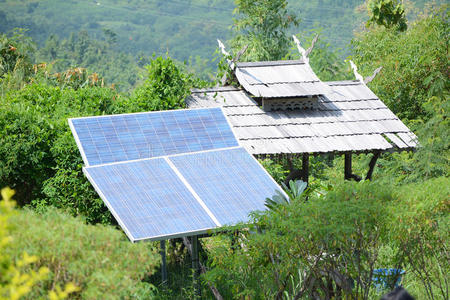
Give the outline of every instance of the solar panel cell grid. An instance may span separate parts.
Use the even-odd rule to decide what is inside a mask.
[[[265,210],[265,199],[275,194],[275,190],[280,190],[279,187],[254,158],[249,155],[243,148],[230,149],[198,153],[169,157],[171,161],[222,225],[249,221],[249,213],[256,210]]]
[[[158,158],[139,161],[84,168],[88,177],[117,219],[132,241],[189,232],[205,231],[216,226],[211,219],[163,158]]]
[[[237,146],[238,144],[227,121],[220,108],[213,109],[179,110],[160,112],[132,114],[71,119],[73,130],[80,142],[80,150],[84,152],[85,164],[94,165],[168,155]]]

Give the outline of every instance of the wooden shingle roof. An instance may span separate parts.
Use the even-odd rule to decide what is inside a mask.
[[[416,137],[368,87],[358,81],[341,81],[339,82],[324,82],[323,94],[319,97],[317,109],[292,110],[280,111],[264,111],[255,100],[242,89],[231,87],[226,87],[193,91],[191,96],[185,100],[189,108],[221,106],[229,120],[237,137],[242,145],[252,154],[275,154],[347,152],[351,151],[355,152],[397,150],[408,150],[417,147]]]
[[[322,83],[313,71],[308,63],[306,63],[302,60],[290,60],[286,61],[278,61],[256,62],[237,63],[235,73],[236,77],[243,88],[252,95],[256,97],[272,98],[295,97],[317,96],[325,93],[327,89],[326,85]]]

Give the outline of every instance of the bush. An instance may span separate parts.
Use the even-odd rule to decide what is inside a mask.
[[[20,257],[13,258],[13,255],[8,252],[14,240],[12,236],[10,236],[11,226],[9,223],[10,219],[17,212],[14,210],[15,202],[11,199],[15,192],[9,188],[3,188],[1,191],[2,200],[0,200],[0,290],[0,299],[19,299],[24,296],[29,294],[39,281],[45,280],[49,272],[48,268],[44,266],[36,270],[31,270],[27,272],[23,270],[38,260],[36,256],[30,256],[27,252],[23,252]],[[62,291],[59,285],[54,285],[54,290],[52,289],[48,294],[51,300],[65,299],[70,294],[79,290],[73,283],[69,282]]]
[[[449,294],[448,277],[450,273],[450,265],[448,248],[450,239],[449,229],[450,225],[450,204],[449,200],[450,190],[450,178],[442,177],[429,180],[419,185],[415,184],[406,185],[400,188],[396,193],[399,199],[394,210],[395,214],[390,225],[391,231],[388,237],[397,252],[394,261],[399,267],[403,265],[416,281],[415,288],[420,299],[424,298],[433,299],[441,298],[446,300]],[[420,282],[423,288],[418,288]]]
[[[164,110],[181,108],[185,107],[184,99],[189,95],[190,89],[193,85],[194,79],[188,74],[184,73],[181,67],[177,66],[171,58],[156,57],[150,61],[150,65],[147,66],[147,77],[143,85],[135,89],[131,98],[123,101],[119,103],[116,112],[134,112],[147,111]]]
[[[18,196],[18,200],[21,205],[29,203],[34,198],[41,196],[41,185],[44,180],[53,174],[52,168],[54,165],[50,151],[51,146],[50,141],[54,138],[55,134],[50,120],[37,111],[35,107],[30,107],[25,104],[13,104],[0,110],[0,186],[10,186],[21,191]]]
[[[206,274],[206,279],[213,282],[221,292],[225,290],[231,297],[238,298],[246,296],[254,298],[279,298],[284,295],[290,297],[332,298],[345,295],[355,298],[367,299],[372,286],[372,274],[377,262],[378,253],[381,247],[381,239],[386,233],[386,220],[389,216],[388,206],[392,200],[392,195],[387,187],[371,182],[345,182],[323,197],[316,197],[313,192],[307,202],[291,200],[291,204],[279,205],[276,210],[254,214],[254,225],[246,225],[240,228],[239,240],[234,244],[242,247],[231,247],[230,243],[210,251],[212,269]]]
[[[49,196],[61,196],[57,199],[47,200],[51,202],[65,198],[65,203],[73,203],[75,198],[80,199],[87,205],[91,202],[98,201],[98,197],[91,192],[79,197],[78,191],[87,184],[87,180],[78,178],[77,185],[73,185],[60,190],[51,192],[52,177],[62,172],[66,174],[81,173],[81,160],[73,138],[67,139],[71,134],[66,118],[84,115],[94,115],[110,113],[116,93],[109,88],[91,87],[77,90],[63,89],[42,83],[34,83],[16,91],[12,91],[0,99],[1,103],[0,112],[0,163],[0,185],[8,185],[20,191],[17,198],[20,205],[28,204],[33,200],[40,199],[39,202]],[[60,187],[74,180],[62,179],[56,182]]]
[[[38,261],[29,268],[36,270],[45,265],[50,271],[50,278],[38,284],[31,292],[28,297],[35,299],[42,297],[57,284],[72,282],[81,289],[79,296],[83,299],[100,299],[149,298],[154,291],[154,287],[150,284],[142,282],[143,278],[152,274],[159,260],[155,250],[146,243],[131,244],[123,233],[111,227],[100,225],[85,225],[81,218],[74,218],[55,209],[51,208],[41,215],[26,208],[10,218],[10,222],[12,227],[11,234],[13,241],[6,252],[17,259],[23,251],[39,257]]]

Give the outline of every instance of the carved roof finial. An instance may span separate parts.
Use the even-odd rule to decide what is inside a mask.
[[[366,84],[364,82],[364,79],[362,75],[358,73],[358,69],[357,67],[351,59],[350,61],[349,61],[354,74],[357,80],[361,82],[362,84]]]

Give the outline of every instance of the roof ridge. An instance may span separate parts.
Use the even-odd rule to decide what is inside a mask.
[[[248,62],[237,62],[236,65],[237,68],[254,67],[276,66],[287,65],[292,65],[305,64],[305,62],[301,59],[297,60],[286,60],[268,61]]]

